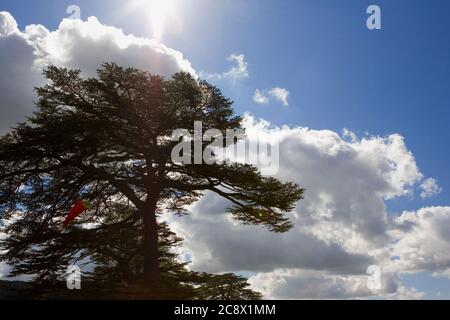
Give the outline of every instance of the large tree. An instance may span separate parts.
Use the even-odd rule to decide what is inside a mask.
[[[3,242],[4,258],[13,265],[14,271],[32,274],[37,272],[28,265],[26,269],[13,257],[25,254],[45,260],[45,255],[53,253],[38,250],[30,239],[40,236],[50,228],[55,236],[66,232],[64,246],[78,246],[77,230],[61,230],[61,224],[70,207],[80,198],[89,198],[94,206],[83,216],[99,224],[98,229],[114,233],[114,227],[137,217],[142,220],[143,264],[145,278],[151,282],[160,281],[158,226],[158,216],[166,212],[186,214],[186,206],[198,200],[204,192],[213,192],[229,200],[231,215],[246,224],[259,224],[275,232],[286,232],[293,226],[285,214],[293,209],[297,200],[301,199],[303,190],[294,183],[284,183],[272,177],[264,177],[253,165],[224,162],[209,164],[186,164],[174,163],[171,157],[172,149],[179,142],[168,139],[176,129],[187,129],[193,133],[194,121],[202,121],[204,130],[219,129],[226,137],[226,130],[241,128],[241,118],[233,113],[232,102],[221,94],[220,90],[185,73],[178,73],[168,79],[132,68],[123,68],[112,63],[103,65],[96,78],[83,78],[80,71],[49,66],[44,72],[49,84],[37,89],[37,111],[24,123],[20,124],[0,140],[0,212],[3,218],[11,221],[7,229],[9,241]],[[119,205],[132,206],[131,214],[113,225],[106,223],[108,213],[113,215]],[[203,151],[209,142],[201,142]]]
[[[173,299],[229,299],[236,300],[261,298],[260,294],[250,289],[246,278],[232,274],[215,275],[206,273],[200,273],[190,270],[187,262],[180,261],[177,250],[182,244],[183,239],[170,230],[168,225],[162,221],[158,225],[159,247],[159,261],[161,272],[161,282],[158,288],[153,287],[149,288],[142,281],[144,254],[142,236],[142,219],[137,215],[132,215],[133,207],[118,205],[115,212],[100,212],[104,225],[89,223],[90,218],[83,216],[70,228],[70,232],[60,233],[51,227],[43,228],[41,225],[39,234],[18,239],[10,237],[3,240],[4,245],[11,248],[25,246],[35,248],[27,251],[11,250],[4,255],[15,267],[10,276],[20,275],[25,272],[34,275],[31,283],[0,283],[0,292],[5,291],[5,298],[36,298],[99,299],[111,298],[132,299],[166,298]],[[66,287],[66,267],[74,262],[83,269],[82,286],[83,290],[68,291]]]

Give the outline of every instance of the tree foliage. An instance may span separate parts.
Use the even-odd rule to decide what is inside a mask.
[[[1,242],[2,259],[12,265],[12,274],[31,274],[38,281],[51,281],[68,263],[94,257],[105,269],[110,259],[115,261],[123,279],[133,275],[133,253],[127,250],[139,250],[143,273],[149,280],[160,281],[160,275],[169,272],[165,258],[173,257],[162,249],[171,246],[160,243],[161,239],[177,241],[169,235],[163,236],[159,233],[168,231],[157,219],[165,213],[188,214],[186,207],[196,201],[206,192],[213,192],[229,200],[231,216],[246,224],[261,225],[275,232],[286,232],[293,226],[286,215],[302,196],[303,190],[294,183],[284,183],[272,177],[263,177],[253,165],[235,163],[197,164],[177,164],[171,161],[171,150],[178,142],[168,139],[174,130],[182,128],[193,131],[194,121],[202,121],[204,130],[214,128],[224,133],[229,128],[241,128],[241,118],[234,114],[231,101],[223,96],[218,89],[185,73],[178,73],[167,79],[137,69],[125,68],[109,63],[102,66],[96,78],[83,78],[80,70],[49,67],[44,72],[49,84],[36,89],[39,99],[36,104],[37,110],[26,122],[19,125],[0,139],[0,213],[4,222],[7,238]],[[89,198],[94,206],[79,218],[68,230],[61,230],[62,222],[71,206],[79,199]],[[111,244],[121,239],[124,252],[110,248]],[[86,228],[86,223],[92,223],[93,227]],[[208,277],[213,282],[220,278]]]

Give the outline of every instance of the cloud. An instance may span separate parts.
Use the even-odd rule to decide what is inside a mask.
[[[7,12],[4,11],[0,12],[1,19],[0,20],[0,34],[1,36],[5,36],[18,32],[18,27],[17,23],[13,17]]]
[[[268,97],[261,91],[258,89],[256,89],[254,94],[253,97],[253,101],[258,104],[267,104],[269,101]]]
[[[184,58],[181,52],[169,48],[155,40],[127,35],[120,29],[104,25],[95,17],[90,17],[85,21],[64,19],[57,30],[49,34],[42,42],[45,48],[45,55],[40,59],[46,64],[52,64],[81,69],[87,73],[93,73],[104,61],[112,61],[122,65],[134,67],[162,75],[169,76],[181,70],[196,75],[189,61]]]
[[[4,262],[0,260],[0,280],[4,280],[2,278],[8,274],[9,274],[10,266],[8,265]],[[2,220],[0,223],[0,241],[4,240],[6,236],[3,229],[4,223]],[[6,251],[1,251],[1,253],[4,253]]]
[[[433,276],[436,277],[442,278],[446,278],[450,279],[450,268],[448,268],[446,269],[437,271],[432,273]]]
[[[266,136],[273,137],[276,130],[280,138],[280,168],[277,177],[285,181],[293,181],[306,188],[305,198],[289,216],[296,228],[285,234],[274,234],[257,226],[241,226],[224,212],[229,203],[210,192],[191,208],[191,214],[181,218],[170,218],[170,223],[175,231],[185,236],[184,254],[191,257],[193,269],[213,272],[250,271],[256,273],[252,280],[258,290],[265,282],[267,297],[278,298],[357,298],[378,296],[391,299],[402,298],[420,298],[422,293],[403,285],[399,276],[405,270],[392,266],[392,252],[399,236],[406,236],[405,227],[394,221],[386,209],[386,200],[411,195],[423,177],[417,166],[413,155],[408,149],[402,136],[393,134],[384,137],[368,135],[361,139],[347,129],[342,135],[329,130],[316,130],[300,127],[271,127],[267,121],[258,121],[247,114],[244,123],[248,134],[252,135],[261,130],[267,132]],[[371,264],[379,265],[383,271],[384,278],[383,290],[374,293],[366,288],[367,268]],[[274,282],[281,274],[286,282]],[[409,261],[410,257],[404,254],[400,258]]]
[[[279,87],[275,87],[270,90],[269,93],[271,95],[277,100],[281,102],[284,106],[288,106],[289,105],[288,101],[289,91],[284,88]]]
[[[6,264],[4,262],[0,261],[0,280],[4,280],[4,278],[9,272],[10,267]]]
[[[424,294],[413,288],[407,288],[402,285],[400,279],[395,275],[384,275],[381,279],[381,288],[377,290],[373,290],[369,289],[367,283],[368,279],[366,275],[354,276],[347,276],[332,274],[325,272],[317,271],[280,269],[273,272],[267,273],[259,273],[248,280],[254,288],[264,294],[267,299],[350,299],[377,298],[379,297],[393,299],[420,299]]]
[[[30,114],[32,111],[34,95],[33,88],[43,82],[39,71],[34,67],[35,57],[35,48],[30,41],[28,35],[20,32],[17,28],[17,24],[13,17],[7,12],[0,12],[0,110],[1,114],[0,121],[0,134],[5,133],[10,127],[15,125],[19,121],[23,121],[25,116]]]
[[[285,106],[289,105],[288,99],[289,95],[289,91],[283,88],[278,87],[274,87],[268,91],[269,96],[273,97],[275,99],[280,102]],[[265,104],[269,103],[269,98],[263,90],[257,89],[256,89],[253,96],[253,101],[258,104]]]
[[[365,272],[366,267],[372,263],[371,258],[363,255],[347,253],[338,245],[332,243],[328,244],[308,233],[298,230],[284,234],[271,233],[259,227],[251,226],[243,226],[231,221],[225,210],[229,203],[211,193],[207,193],[201,202],[195,205],[190,215],[172,220],[171,224],[176,231],[186,236],[185,247],[190,253],[192,261],[191,269],[208,272],[253,271],[271,271],[276,268],[306,268],[318,270],[333,270],[344,273],[358,273]]]
[[[24,31],[20,31],[14,18],[7,12],[0,12],[0,79],[0,111],[2,115],[0,119],[0,134],[4,133],[19,121],[23,121],[25,116],[30,115],[33,109],[33,102],[36,98],[33,92],[34,87],[42,85],[44,81],[41,75],[42,69],[47,65],[52,64],[62,67],[81,69],[84,76],[92,76],[103,62],[115,62],[120,65],[135,67],[166,76],[169,76],[178,71],[185,71],[197,76],[189,61],[184,58],[182,53],[166,46],[155,40],[127,35],[120,29],[102,24],[97,18],[91,17],[84,21],[79,20],[63,19],[57,30],[51,31],[41,25],[32,25],[26,26]]]
[[[450,257],[448,253],[450,250],[450,207],[429,207],[420,209],[414,212],[408,211],[404,212],[398,217],[393,220],[396,227],[393,232],[396,241],[390,256],[395,257],[389,265],[391,270],[398,270],[404,272],[414,272],[429,271],[434,273],[435,275],[446,276],[450,273]]]
[[[237,54],[232,54],[226,59],[229,61],[234,61],[237,65],[233,67],[227,72],[223,75],[227,78],[229,78],[235,81],[238,80],[248,78],[249,75],[248,70],[248,65],[243,54],[235,55]]]
[[[167,217],[176,232],[186,236],[183,255],[192,257],[192,269],[214,272],[237,271],[251,271],[254,275],[251,280],[255,288],[260,289],[270,298],[351,298],[374,297],[365,284],[367,265],[379,264],[386,273],[382,290],[375,294],[387,298],[420,298],[422,293],[402,285],[399,273],[427,271],[441,277],[450,275],[450,259],[445,255],[450,249],[450,207],[432,207],[404,213],[395,219],[386,210],[385,200],[412,195],[418,183],[422,198],[439,193],[440,189],[435,179],[429,178],[424,180],[412,154],[408,149],[403,137],[397,134],[359,138],[348,129],[341,134],[328,130],[313,130],[301,127],[288,127],[274,128],[267,122],[247,116],[244,123],[250,134],[262,129],[270,138],[276,129],[280,137],[280,169],[276,177],[286,181],[294,181],[307,188],[305,197],[290,216],[296,227],[287,234],[274,234],[256,226],[243,226],[232,220],[225,212],[228,203],[210,192],[191,208],[192,214],[181,218]],[[64,19],[56,30],[51,31],[41,25],[30,25],[21,31],[13,17],[7,12],[0,13],[0,134],[32,112],[33,87],[44,84],[41,74],[42,67],[50,64],[83,70],[84,75],[92,75],[102,62],[113,61],[123,65],[140,68],[167,76],[181,70],[197,75],[188,60],[179,52],[153,40],[127,35],[121,30],[101,23],[94,16],[85,21]],[[248,66],[244,55],[234,54],[227,58],[236,64],[226,72],[208,76],[235,81],[249,78]],[[254,100],[263,102],[272,97],[288,106],[289,92],[285,89],[277,87],[265,92],[255,90]],[[7,274],[8,266],[0,264],[0,273]]]
[[[237,54],[233,53],[227,57],[227,60],[236,64],[228,70],[222,73],[215,73],[201,72],[199,77],[209,80],[223,80],[221,79],[229,80],[234,83],[245,79],[249,77],[248,64],[245,59],[245,54]]]
[[[442,192],[442,190],[437,183],[436,179],[432,178],[428,178],[424,180],[420,186],[422,190],[420,194],[421,198],[423,199],[435,196]]]

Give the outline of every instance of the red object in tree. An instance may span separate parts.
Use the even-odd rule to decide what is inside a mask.
[[[64,229],[66,227],[79,215],[90,208],[91,208],[91,203],[87,200],[78,200],[75,204],[74,206],[69,212],[63,224]]]

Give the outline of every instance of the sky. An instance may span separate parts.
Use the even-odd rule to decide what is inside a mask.
[[[247,128],[261,127],[269,133],[280,127],[282,132],[279,178],[297,182],[308,190],[293,215],[297,227],[287,235],[274,235],[258,228],[239,226],[224,213],[227,203],[208,194],[192,208],[192,215],[172,221],[173,229],[187,237],[182,254],[192,259],[192,269],[216,272],[234,271],[250,275],[252,284],[268,298],[405,298],[450,299],[450,293],[450,227],[449,174],[450,150],[445,146],[450,137],[447,127],[450,116],[450,45],[447,19],[450,3],[444,0],[437,0],[430,6],[419,0],[352,0],[347,1],[315,0],[285,1],[254,0],[244,1],[170,0],[88,1],[42,0],[38,1],[2,0],[0,6],[0,128],[2,133],[32,111],[33,87],[43,83],[39,70],[49,64],[82,69],[86,76],[91,76],[100,63],[110,60],[169,76],[180,69],[215,84],[233,101],[237,114],[247,114]],[[375,293],[366,287],[366,267],[377,264],[382,269],[383,287]],[[378,5],[381,10],[381,30],[369,30],[366,25],[368,5]],[[81,22],[66,11],[71,4],[79,7]]]

